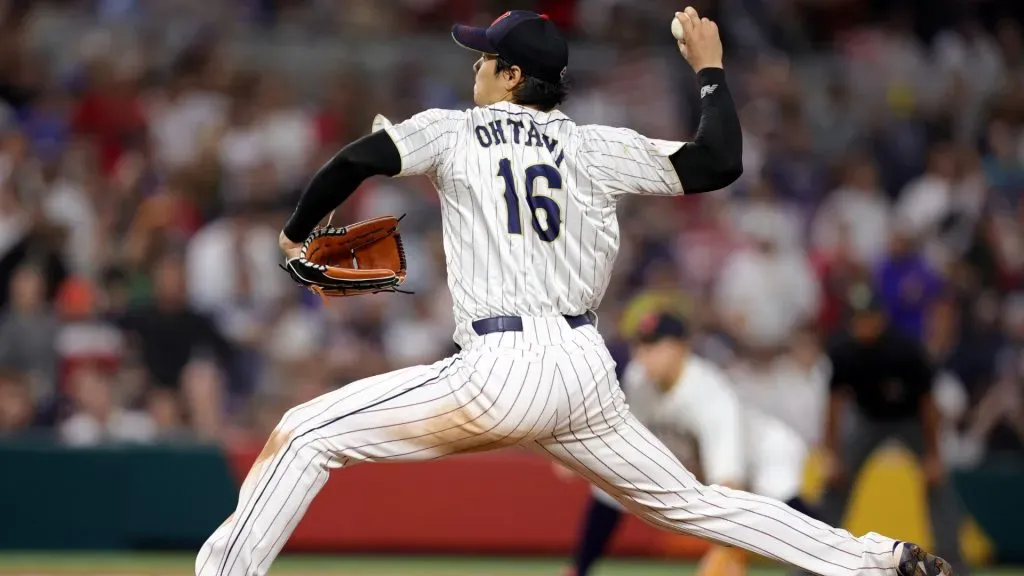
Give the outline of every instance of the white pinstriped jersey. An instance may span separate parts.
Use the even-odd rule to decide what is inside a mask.
[[[424,174],[431,178],[442,199],[443,238],[449,285],[454,303],[455,341],[463,345],[473,320],[498,316],[549,316],[582,314],[599,307],[620,244],[616,212],[617,197],[629,193],[668,195],[683,194],[682,185],[669,159],[684,143],[649,139],[631,130],[592,125],[579,126],[560,111],[542,112],[507,102],[461,111],[427,110],[405,121],[385,128],[400,152],[403,176]]]

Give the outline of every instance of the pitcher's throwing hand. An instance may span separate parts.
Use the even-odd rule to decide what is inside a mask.
[[[682,26],[684,38],[676,40],[681,53],[695,71],[699,72],[706,68],[723,68],[723,50],[717,24],[710,19],[701,17],[693,7],[688,7],[682,12],[677,12],[675,16]]]

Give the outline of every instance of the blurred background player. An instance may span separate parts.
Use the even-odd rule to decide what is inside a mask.
[[[827,350],[832,366],[829,406],[825,425],[826,479],[827,484],[822,503],[822,512],[826,520],[840,524],[850,497],[853,483],[870,456],[887,441],[897,440],[920,458],[926,482],[931,523],[937,549],[941,550],[962,575],[967,571],[960,554],[957,536],[961,518],[957,496],[948,482],[940,448],[941,416],[932,391],[937,369],[920,342],[891,324],[882,300],[865,286],[853,289],[850,299],[850,321],[847,330],[839,334]],[[851,401],[857,419],[850,434],[843,438],[844,422]]]
[[[800,497],[805,462],[808,454],[807,446],[800,436],[778,419],[741,403],[724,371],[692,350],[690,329],[681,315],[664,311],[650,314],[640,320],[633,338],[633,357],[625,368],[622,383],[630,409],[682,462],[697,456],[705,483],[746,490],[784,502],[793,508],[814,517],[814,512]],[[614,499],[595,487],[580,533],[570,573],[574,576],[586,576],[604,551],[618,524],[624,509]],[[704,558],[698,573],[707,576],[739,574],[745,572],[744,551],[716,545]],[[568,477],[568,470],[555,468],[561,476]],[[696,443],[696,455],[691,448]]]

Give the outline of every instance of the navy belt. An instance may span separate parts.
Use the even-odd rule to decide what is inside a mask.
[[[523,321],[521,317],[515,316],[501,316],[477,320],[472,323],[472,327],[477,334],[481,336],[492,333],[507,332],[519,332],[523,331]],[[584,326],[592,324],[591,317],[587,314],[575,316],[563,316],[570,327],[574,329]]]

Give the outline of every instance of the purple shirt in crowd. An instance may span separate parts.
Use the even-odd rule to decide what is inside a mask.
[[[919,255],[900,258],[890,258],[883,262],[876,271],[875,283],[893,326],[910,336],[920,339],[924,338],[924,331],[930,308],[940,298],[943,288],[942,278]]]

